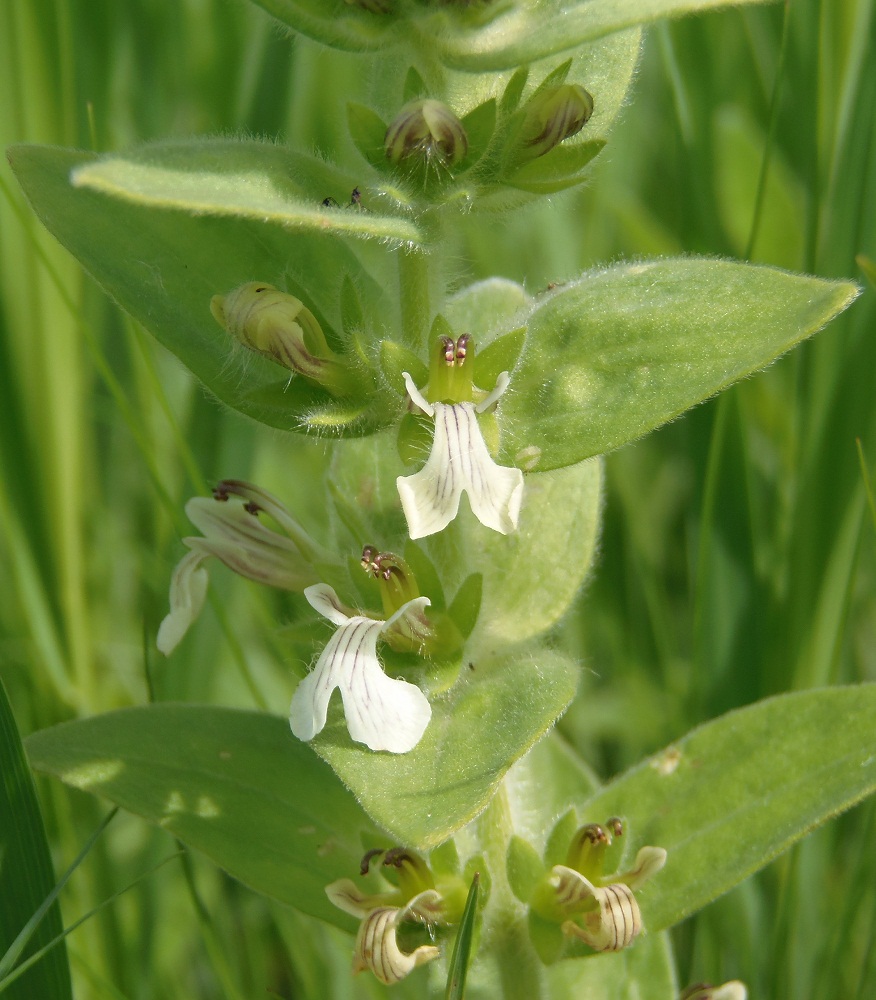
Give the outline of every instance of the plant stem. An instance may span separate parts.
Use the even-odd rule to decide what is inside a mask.
[[[403,337],[408,346],[415,350],[422,350],[425,346],[428,329],[431,318],[431,277],[427,254],[417,250],[398,252],[398,267],[402,330]]]

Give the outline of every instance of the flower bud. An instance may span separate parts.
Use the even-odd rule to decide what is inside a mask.
[[[526,150],[526,158],[533,158],[544,155],[564,140],[578,133],[591,117],[594,109],[593,97],[582,86],[575,84],[563,84],[558,86],[546,87],[536,92],[525,108],[525,116],[521,133],[522,142]]]
[[[384,144],[387,158],[394,164],[409,160],[426,164],[436,163],[446,167],[452,167],[464,158],[468,150],[468,138],[462,123],[450,109],[441,102],[433,99],[418,99],[405,105],[387,129]]]
[[[273,361],[322,385],[332,394],[338,396],[348,395],[355,387],[355,378],[351,370],[329,347],[322,329],[314,314],[298,299],[264,282],[249,282],[222,296],[214,295],[209,306],[214,318],[241,344]]]

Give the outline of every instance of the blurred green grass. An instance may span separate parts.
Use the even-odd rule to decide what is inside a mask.
[[[227,628],[206,619],[170,664],[154,654],[152,642],[179,549],[182,503],[206,482],[230,475],[259,481],[316,524],[321,514],[301,469],[318,476],[326,457],[318,443],[262,433],[208,401],[172,358],[114,308],[30,216],[4,162],[0,169],[0,524],[4,540],[0,607],[0,669],[23,733],[71,716],[154,698],[251,703],[238,650],[268,705],[281,712],[288,701],[292,668],[274,623],[294,614],[280,599],[270,610],[252,585],[214,573]],[[586,664],[580,696],[561,728],[605,777],[726,710],[784,690],[876,679],[876,529],[867,506],[856,438],[871,476],[876,476],[876,356],[874,290],[869,288],[847,316],[773,367],[608,460],[605,524],[598,568],[558,638]],[[650,31],[631,103],[586,189],[466,231],[457,249],[459,281],[499,272],[537,289],[607,259],[678,252],[742,256],[824,276],[861,278],[854,256],[876,257],[876,15],[870,0],[821,1],[685,19]],[[0,9],[0,139],[115,149],[160,136],[231,132],[269,135],[323,150],[343,142],[343,101],[357,88],[360,61],[281,37],[258,10],[225,0],[8,0]],[[254,896],[195,859],[194,876],[209,919],[203,932],[179,869],[171,864],[74,934],[69,942],[77,998],[263,996],[268,987],[287,997],[383,996],[383,989],[348,977],[349,941]],[[757,997],[862,998],[876,995],[874,809],[867,804],[821,830],[785,858],[675,931],[681,983],[741,977]],[[62,896],[66,924],[168,854],[168,838],[121,816]],[[40,783],[57,869],[69,862],[97,822],[99,806],[82,795]],[[761,214],[754,220],[764,149],[770,154]]]

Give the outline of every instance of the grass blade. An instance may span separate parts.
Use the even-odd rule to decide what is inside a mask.
[[[30,945],[34,951],[46,944],[61,931],[61,918],[57,903],[52,900],[46,908],[45,917],[24,940],[19,941],[21,930],[51,893],[55,882],[46,834],[33,781],[3,684],[0,681],[0,901],[0,949],[5,955],[0,961],[0,974]],[[65,949],[61,945],[28,971],[8,993],[9,1000],[72,1000],[70,973]]]

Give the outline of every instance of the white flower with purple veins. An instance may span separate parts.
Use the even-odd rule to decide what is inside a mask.
[[[293,696],[290,708],[290,725],[295,737],[308,742],[325,727],[330,698],[335,688],[339,688],[351,738],[375,751],[383,750],[399,754],[412,750],[420,740],[431,718],[431,706],[423,693],[415,684],[386,676],[376,653],[377,636],[407,617],[419,623],[423,609],[430,604],[429,598],[419,597],[404,604],[386,621],[359,615],[348,616],[333,589],[324,583],[305,588],[304,595],[313,608],[338,627],[320,655],[314,669],[300,683]]]
[[[435,429],[431,453],[423,469],[411,476],[397,478],[397,485],[412,540],[443,530],[457,514],[462,492],[467,493],[473,514],[486,526],[504,534],[516,531],[523,494],[523,474],[519,469],[498,466],[491,458],[476,417],[495,403],[509,385],[508,372],[501,373],[492,392],[480,402],[429,403],[414,384],[410,374],[403,372],[409,398],[423,412],[435,419]]]

